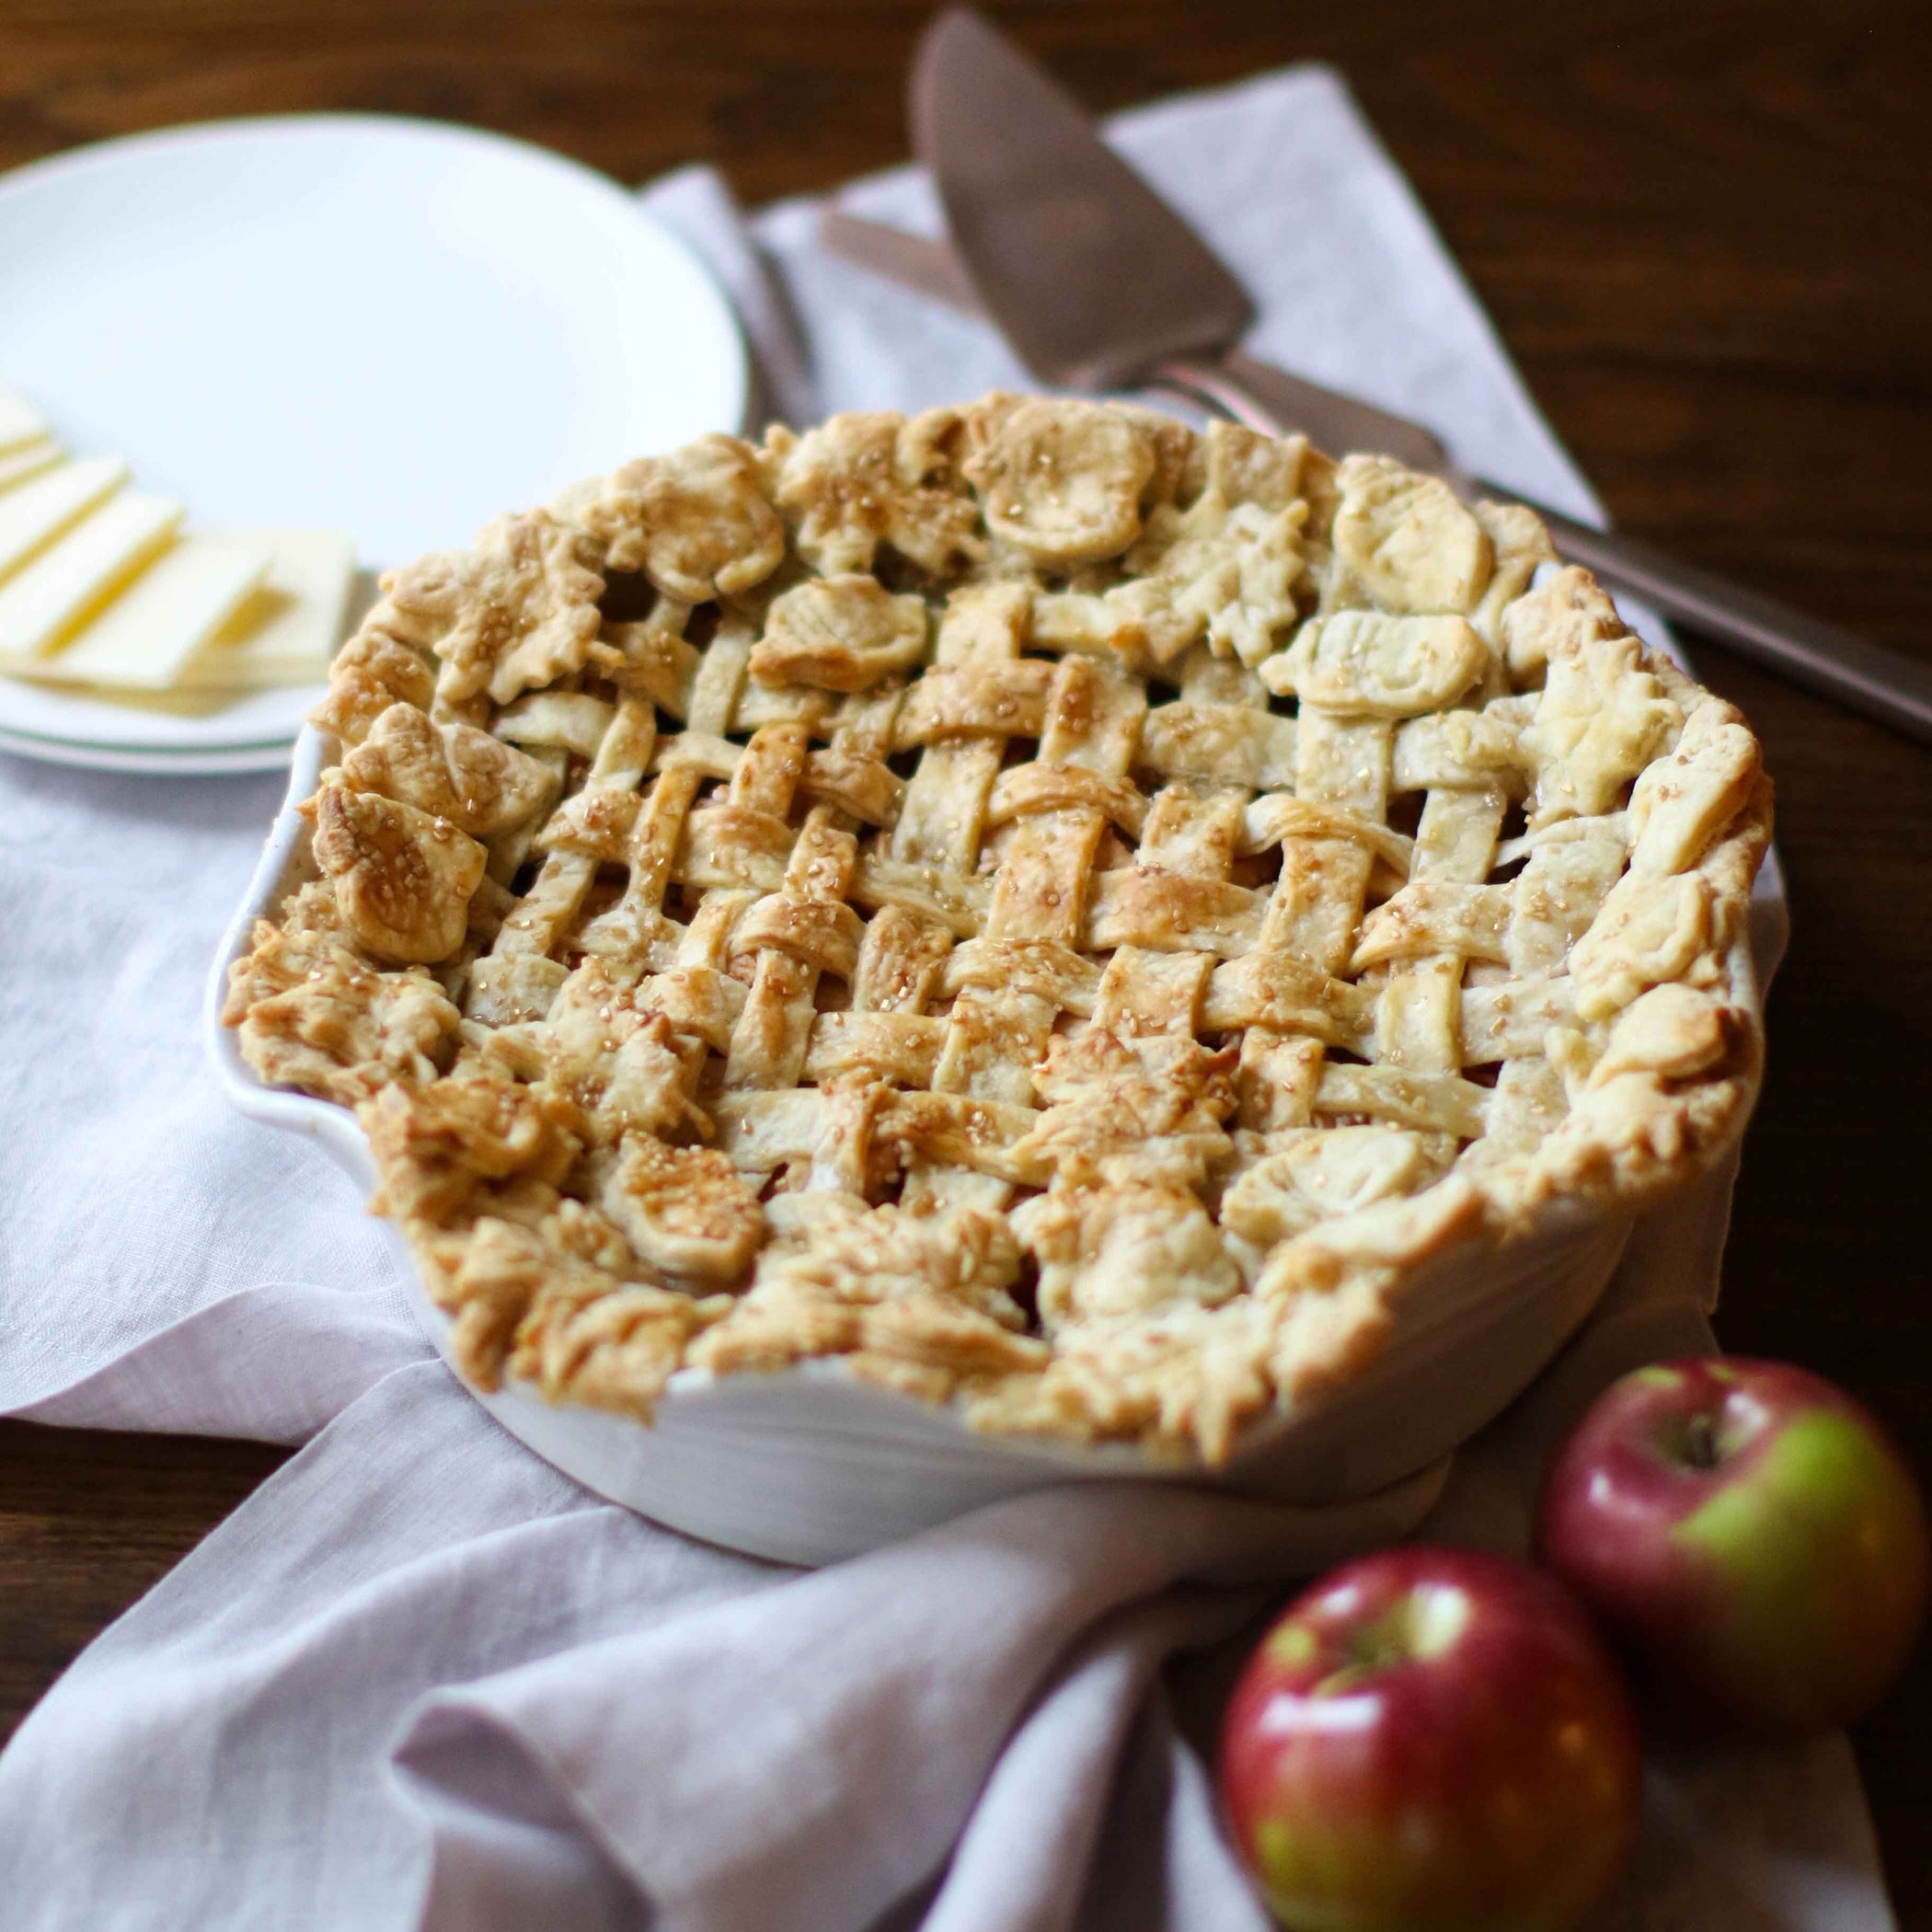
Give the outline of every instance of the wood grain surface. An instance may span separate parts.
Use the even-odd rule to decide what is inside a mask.
[[[993,9],[1099,109],[1307,57],[1339,63],[1460,259],[1544,408],[1623,523],[1911,653],[1932,656],[1932,43],[1924,0],[1353,0],[1340,8],[1259,0],[1059,0]],[[696,157],[718,162],[747,200],[823,187],[903,156],[903,73],[926,7],[895,0],[696,0],[634,6],[620,0],[0,0],[0,167],[120,132],[220,116],[327,108],[453,117],[546,142],[632,181]],[[1932,755],[1711,650],[1699,653],[1707,680],[1745,707],[1769,749],[1797,936],[1771,1006],[1772,1067],[1739,1188],[1721,1325],[1728,1346],[1802,1360],[1869,1399],[1932,1470],[1925,1204],[1932,1044]],[[195,1544],[279,1459],[264,1448],[58,1432],[0,1424],[0,1728],[15,1722],[80,1645]],[[1903,1925],[1932,1929],[1932,1671],[1924,1655],[1903,1688],[1857,1736]]]

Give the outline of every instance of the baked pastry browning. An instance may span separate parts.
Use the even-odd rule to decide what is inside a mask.
[[[715,436],[489,525],[474,549],[402,569],[334,666],[308,865],[233,971],[225,1015],[259,1076],[358,1110],[382,1177],[376,1205],[406,1232],[468,1377],[648,1416],[675,1370],[768,1371],[813,1358],[960,1412],[975,1427],[1226,1458],[1244,1423],[1361,1370],[1420,1265],[1450,1247],[1520,1238],[1553,1202],[1622,1213],[1686,1181],[1731,1143],[1755,1091],[1762,1045],[1745,914],[1771,819],[1756,742],[1737,712],[1642,646],[1588,573],[1558,566],[1539,523],[1397,466],[1111,405],[995,396],[918,417],[848,416],[754,445]]]

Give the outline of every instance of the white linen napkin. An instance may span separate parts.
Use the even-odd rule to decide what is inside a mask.
[[[344,1181],[306,1144],[229,1115],[200,1063],[195,1023],[203,972],[276,800],[271,781],[116,779],[0,760],[0,1110],[13,1170],[0,1213],[0,1409],[63,1423],[229,1433],[307,1445],[75,1663],[0,1756],[0,1892],[12,1927],[406,1927],[466,1932],[539,1926],[1004,1932],[1139,1927],[1230,1932],[1264,1924],[1215,1827],[1207,1774],[1176,1722],[1162,1662],[1228,1637],[1269,1600],[1260,1587],[1409,1532],[1520,1547],[1539,1447],[1607,1376],[1632,1362],[1705,1344],[1730,1190],[1722,1177],[1641,1227],[1600,1313],[1525,1400],[1442,1471],[1344,1510],[1308,1512],[1126,1486],[1024,1497],[859,1560],[808,1575],[692,1543],[582,1492],[499,1431],[437,1362],[406,1314],[394,1259]],[[1584,514],[1594,509],[1404,185],[1330,74],[1300,69],[1121,118],[1121,144],[1213,237],[1259,300],[1259,351],[1428,419],[1486,471]],[[1849,1750],[1834,1737],[1794,1751],[1656,1754],[1639,1855],[1596,1931],[1878,1932],[1892,1926]],[[1023,379],[989,332],[822,256],[804,201],[742,221],[715,175],[693,170],[656,186],[646,204],[705,252],[734,294],[772,404],[797,420],[858,406],[916,407]],[[852,206],[913,225],[935,224],[924,182],[904,170],[854,187]],[[1773,874],[1762,900],[1767,972],[1781,942],[1782,896]]]

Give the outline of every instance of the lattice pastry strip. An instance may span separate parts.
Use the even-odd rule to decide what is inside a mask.
[[[1770,818],[1755,743],[1737,714],[1643,649],[1585,573],[1557,569],[1536,520],[1401,469],[1112,406],[999,397],[906,420],[883,413],[652,457],[399,574],[338,661],[319,720],[340,752],[310,810],[316,869],[236,964],[227,1014],[262,1077],[361,1107],[395,1214],[452,1317],[464,1372],[644,1414],[681,1363],[730,1372],[829,1355],[898,1391],[958,1405],[976,1426],[1230,1454],[1245,1420],[1360,1369],[1381,1343],[1409,1271],[1446,1245],[1508,1238],[1557,1197],[1630,1206],[1696,1172],[1734,1132],[1754,1090],[1760,1041],[1742,914]]]

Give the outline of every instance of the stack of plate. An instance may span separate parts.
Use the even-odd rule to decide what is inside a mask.
[[[348,532],[370,569],[468,542],[477,525],[506,504],[539,504],[565,484],[708,431],[741,428],[746,396],[745,357],[728,305],[701,265],[614,182],[553,154],[471,130],[379,117],[313,116],[213,124],[109,142],[0,177],[0,383],[29,398],[73,451],[122,454],[144,486],[185,501],[202,528],[307,527]],[[315,688],[257,691],[213,709],[168,698],[131,705],[0,676],[0,749],[62,763],[174,774],[264,770],[285,765]]]
[[[59,764],[181,776],[252,772],[285,767],[306,710],[317,701],[326,687],[315,685],[248,693],[212,709],[188,707],[206,694],[124,704],[60,688],[0,676],[0,750]]]

